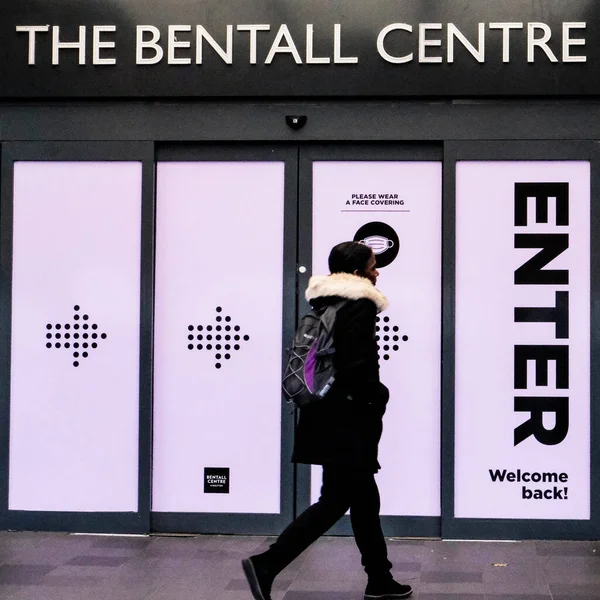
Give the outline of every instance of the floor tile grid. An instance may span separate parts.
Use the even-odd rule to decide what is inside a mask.
[[[50,566],[6,564],[4,576],[0,567],[0,594],[1,598],[26,597],[32,594],[37,598],[53,596],[54,588],[62,588],[66,595],[71,592],[70,588],[85,587],[86,598],[98,594],[114,598],[123,590],[130,600],[137,596],[144,598],[166,585],[170,577],[176,579],[188,579],[192,576],[198,576],[198,566],[189,570],[182,568],[181,560],[173,557],[193,558],[198,552],[198,546],[187,544],[186,552],[182,552],[182,546],[175,541],[165,543],[158,541],[155,547],[159,553],[150,552],[148,557],[140,556],[151,540],[127,540],[123,538],[105,538],[91,544],[89,539],[73,536],[67,543],[72,551],[56,560]],[[159,567],[164,563],[165,569],[157,580],[148,579],[148,573],[130,574],[131,578],[123,577],[136,558],[145,569],[149,566]],[[43,559],[48,561],[48,552],[54,555],[52,544],[48,548],[47,538],[39,537],[37,548],[37,556],[44,555]],[[24,556],[21,548],[7,559],[15,563]],[[34,551],[27,562],[38,562]],[[229,580],[233,565],[229,564],[226,576]],[[211,538],[197,538],[203,543]],[[162,557],[157,560],[154,556]]]
[[[241,558],[265,550],[274,538],[243,536],[194,536],[187,538],[89,538],[59,534],[0,534],[0,598],[8,600],[68,600],[72,598],[126,600],[251,600],[240,566]],[[388,547],[396,578],[414,586],[416,599],[425,600],[437,599],[530,600],[600,599],[600,545],[595,542],[524,542],[515,544],[468,542],[417,541],[388,540]],[[319,540],[281,574],[274,586],[273,600],[361,600],[366,580],[353,539],[329,537]]]

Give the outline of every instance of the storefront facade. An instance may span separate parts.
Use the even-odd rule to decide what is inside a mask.
[[[378,323],[382,377],[392,392],[381,445],[382,518],[386,535],[486,539],[596,539],[600,536],[598,359],[598,216],[600,113],[599,9],[582,0],[567,4],[453,0],[442,5],[381,0],[375,9],[345,2],[216,3],[116,2],[99,13],[94,2],[41,4],[27,0],[9,8],[0,27],[1,276],[0,381],[0,528],[9,529],[126,532],[275,533],[319,495],[319,469],[290,464],[295,416],[280,398],[281,370],[297,321],[309,309],[302,295],[311,274],[325,274],[328,249],[350,238],[368,243],[377,255],[381,289],[392,301]],[[333,532],[349,533],[345,520]]]

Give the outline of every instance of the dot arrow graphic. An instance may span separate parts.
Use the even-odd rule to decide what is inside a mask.
[[[73,323],[59,323],[53,324],[49,322],[46,326],[46,347],[49,349],[61,349],[73,351],[73,367],[77,367],[81,364],[78,360],[88,358],[90,351],[98,348],[99,341],[107,339],[107,334],[99,332],[99,326],[95,323],[91,323],[88,314],[80,314],[81,310],[79,305],[75,305],[74,310]]]
[[[232,324],[232,318],[229,316],[223,316],[223,307],[216,307],[215,325],[196,325],[192,324],[188,325],[188,350],[215,351],[215,369],[221,369],[223,365],[223,360],[227,361],[231,359],[230,351],[238,352],[241,348],[241,343],[250,341],[250,336],[241,334],[241,326]]]

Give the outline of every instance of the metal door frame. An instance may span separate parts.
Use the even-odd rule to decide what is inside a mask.
[[[597,300],[600,294],[600,212],[597,200],[600,189],[600,147],[598,142],[540,141],[470,141],[466,142],[447,142],[444,146],[443,249],[444,258],[443,287],[446,292],[443,297],[443,340],[442,395],[443,399],[442,444],[442,534],[444,538],[465,539],[583,539],[596,539],[600,534],[600,444],[596,441],[600,430],[600,370],[597,366],[600,355],[600,305]],[[456,258],[456,162],[461,161],[520,161],[583,160],[591,162],[591,236],[590,240],[591,260],[591,322],[591,371],[590,391],[591,463],[590,467],[591,487],[591,517],[589,521],[517,519],[470,519],[454,518],[455,453],[455,326]]]
[[[0,305],[4,308],[0,313],[0,363],[3,367],[0,379],[0,529],[127,533],[145,533],[149,530],[151,445],[153,311],[154,245],[154,155],[153,144],[149,142],[4,142],[2,146],[2,165],[0,186],[2,219],[0,225]],[[141,262],[140,284],[139,429],[138,512],[61,512],[8,510],[9,490],[10,385],[12,288],[14,161],[134,161],[142,163]]]
[[[312,161],[442,161],[443,155],[442,145],[438,143],[371,143],[362,145],[340,144],[319,144],[300,146],[300,171],[299,264],[306,267],[306,272],[299,275],[299,292],[305,290],[312,270]],[[383,515],[381,519],[384,535],[406,537],[439,537],[441,530],[441,517],[389,516]],[[311,473],[309,465],[298,465],[297,492],[299,513],[310,505],[310,489]],[[349,516],[344,516],[328,533],[335,535],[353,535]],[[305,314],[310,307],[303,297],[299,303],[299,314]]]
[[[297,219],[297,171],[298,151],[296,146],[281,144],[249,144],[242,145],[186,144],[169,144],[159,145],[156,150],[156,162],[201,162],[277,161],[285,163],[284,216],[283,301],[282,349],[286,348],[293,336],[296,324]],[[271,535],[279,533],[293,519],[295,506],[294,489],[294,466],[290,463],[294,425],[292,413],[282,403],[281,412],[281,489],[280,512],[276,514],[232,513],[178,513],[150,512],[150,531],[155,532],[240,534]],[[282,351],[282,369],[286,357]]]

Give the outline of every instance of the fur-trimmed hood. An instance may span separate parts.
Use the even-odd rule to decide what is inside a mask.
[[[374,302],[377,308],[378,313],[386,309],[389,303],[386,297],[373,286],[373,284],[366,278],[351,274],[345,273],[336,273],[328,276],[315,276],[311,277],[305,295],[307,301],[326,296],[335,296],[351,300],[355,300],[366,298]]]

